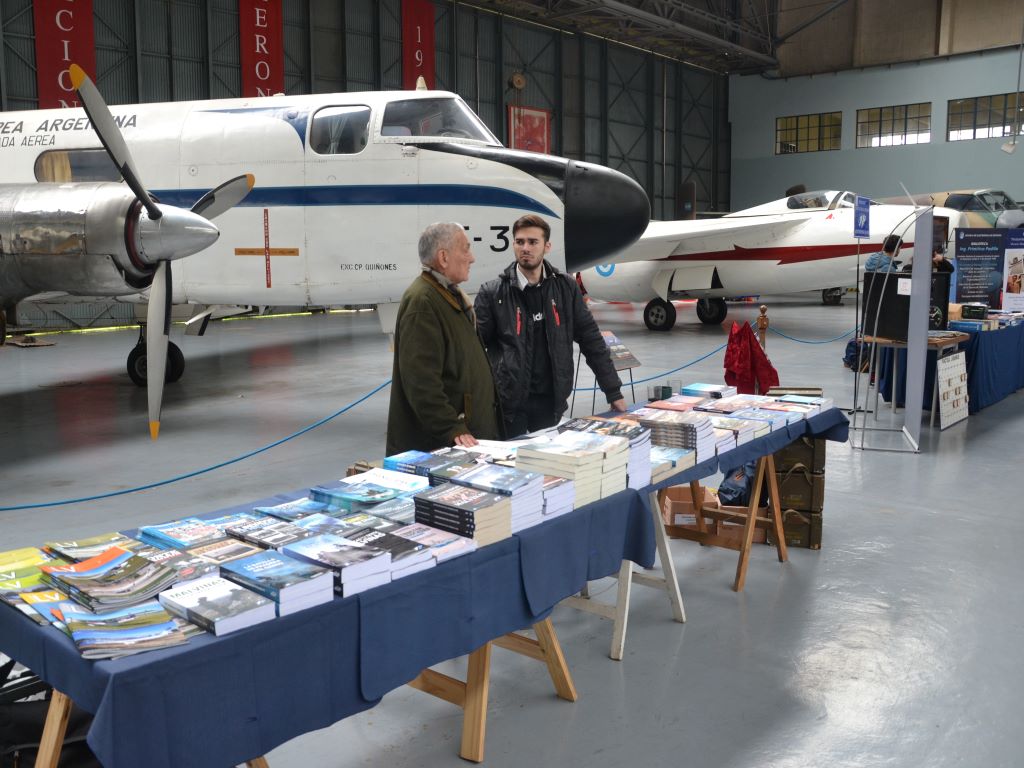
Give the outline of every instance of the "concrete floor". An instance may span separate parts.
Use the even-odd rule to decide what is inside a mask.
[[[524,765],[780,767],[801,766],[1024,766],[1017,695],[1024,678],[1019,656],[1024,621],[1019,544],[1024,538],[1019,482],[1021,395],[1016,395],[939,434],[925,429],[922,455],[854,451],[849,445],[829,444],[823,550],[790,550],[790,562],[780,566],[769,548],[755,548],[744,593],[731,592],[736,554],[683,541],[671,543],[689,622],[675,625],[663,593],[635,587],[624,662],[609,661],[610,621],[564,608],[553,616],[581,698],[573,705],[555,698],[542,665],[498,649],[493,656],[486,763],[493,768]],[[171,336],[182,345],[188,363],[183,381],[166,389],[162,437],[153,445],[147,435],[145,393],[131,385],[123,366],[135,332],[56,336],[54,348],[0,348],[0,506],[41,504],[143,486],[224,462],[283,438],[337,411],[388,379],[392,360],[374,312],[216,323],[205,338]],[[332,421],[278,447],[212,472],[138,493],[94,501],[0,513],[0,550],[35,544],[52,537],[87,535],[200,512],[342,476],[349,462],[382,455],[387,407],[386,389]],[[456,708],[405,687],[389,694],[378,708],[293,741],[268,754],[272,767],[459,765],[460,719]],[[598,305],[594,311],[603,329],[614,331],[643,363],[636,378],[654,376],[703,355],[726,341],[726,328],[700,326],[691,304],[683,304],[675,330],[658,336],[643,329],[638,307]],[[841,405],[852,403],[852,375],[840,364],[845,340],[816,346],[772,335],[767,348],[785,384],[822,385]],[[853,306],[825,307],[809,296],[769,299],[773,327],[800,339],[830,339],[854,327]],[[722,352],[671,378],[721,381]],[[730,319],[754,319],[756,304],[731,305]],[[610,601],[615,584],[607,579],[591,588]],[[590,412],[588,395],[575,411]],[[462,671],[458,659],[440,668]]]

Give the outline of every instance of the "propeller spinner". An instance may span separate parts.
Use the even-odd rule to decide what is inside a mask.
[[[171,305],[171,261],[200,252],[214,243],[219,236],[219,229],[209,221],[242,201],[254,185],[254,176],[248,174],[234,178],[207,193],[188,210],[156,203],[142,182],[130,152],[109,109],[92,80],[77,64],[69,66],[72,83],[101,142],[120,173],[145,210],[139,214],[139,255],[148,264],[155,265],[147,312],[146,344],[148,409],[151,438],[155,440],[159,433],[162,397],[166,366]]]

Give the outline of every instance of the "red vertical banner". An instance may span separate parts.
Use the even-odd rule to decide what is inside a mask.
[[[418,77],[422,76],[428,88],[433,89],[435,85],[434,11],[433,3],[428,0],[402,0],[403,88],[408,89],[415,89]]]
[[[95,51],[92,0],[33,0],[33,11],[39,109],[80,106],[70,80],[69,67],[74,62],[95,80]]]
[[[242,78],[242,96],[266,96],[284,92],[284,45],[282,0],[239,0],[239,29],[240,59]]]

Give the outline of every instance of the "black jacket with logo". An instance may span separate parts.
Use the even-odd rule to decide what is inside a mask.
[[[575,280],[544,261],[544,277],[539,287],[543,295],[544,323],[552,371],[555,413],[560,416],[567,408],[573,385],[574,360],[573,341],[578,344],[609,403],[621,398],[621,382],[614,368],[607,346]],[[524,296],[517,279],[517,265],[514,261],[498,278],[483,284],[475,300],[477,326],[490,358],[505,419],[511,422],[524,409],[530,388],[533,351]]]

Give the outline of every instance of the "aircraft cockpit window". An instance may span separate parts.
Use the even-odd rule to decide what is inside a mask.
[[[324,155],[345,154],[355,154],[361,152],[367,144],[370,115],[370,107],[360,106],[337,106],[321,109],[313,117],[309,137],[309,145],[313,152]]]
[[[1007,210],[1013,210],[1018,208],[1016,202],[1002,191],[990,190],[990,191],[978,193],[978,195],[989,210],[993,212],[1001,212]]]
[[[787,199],[787,207],[791,209],[827,209],[831,203],[830,195],[835,193],[817,192],[809,192],[792,196]]]
[[[381,130],[381,137],[455,138],[476,140],[492,144],[499,143],[477,116],[459,99],[448,97],[444,98],[426,98],[395,101],[388,104],[384,112]]]
[[[107,181],[117,182],[121,181],[120,173],[104,148],[92,149],[55,150],[44,152],[37,157],[34,166],[34,172],[37,182],[84,182]]]

